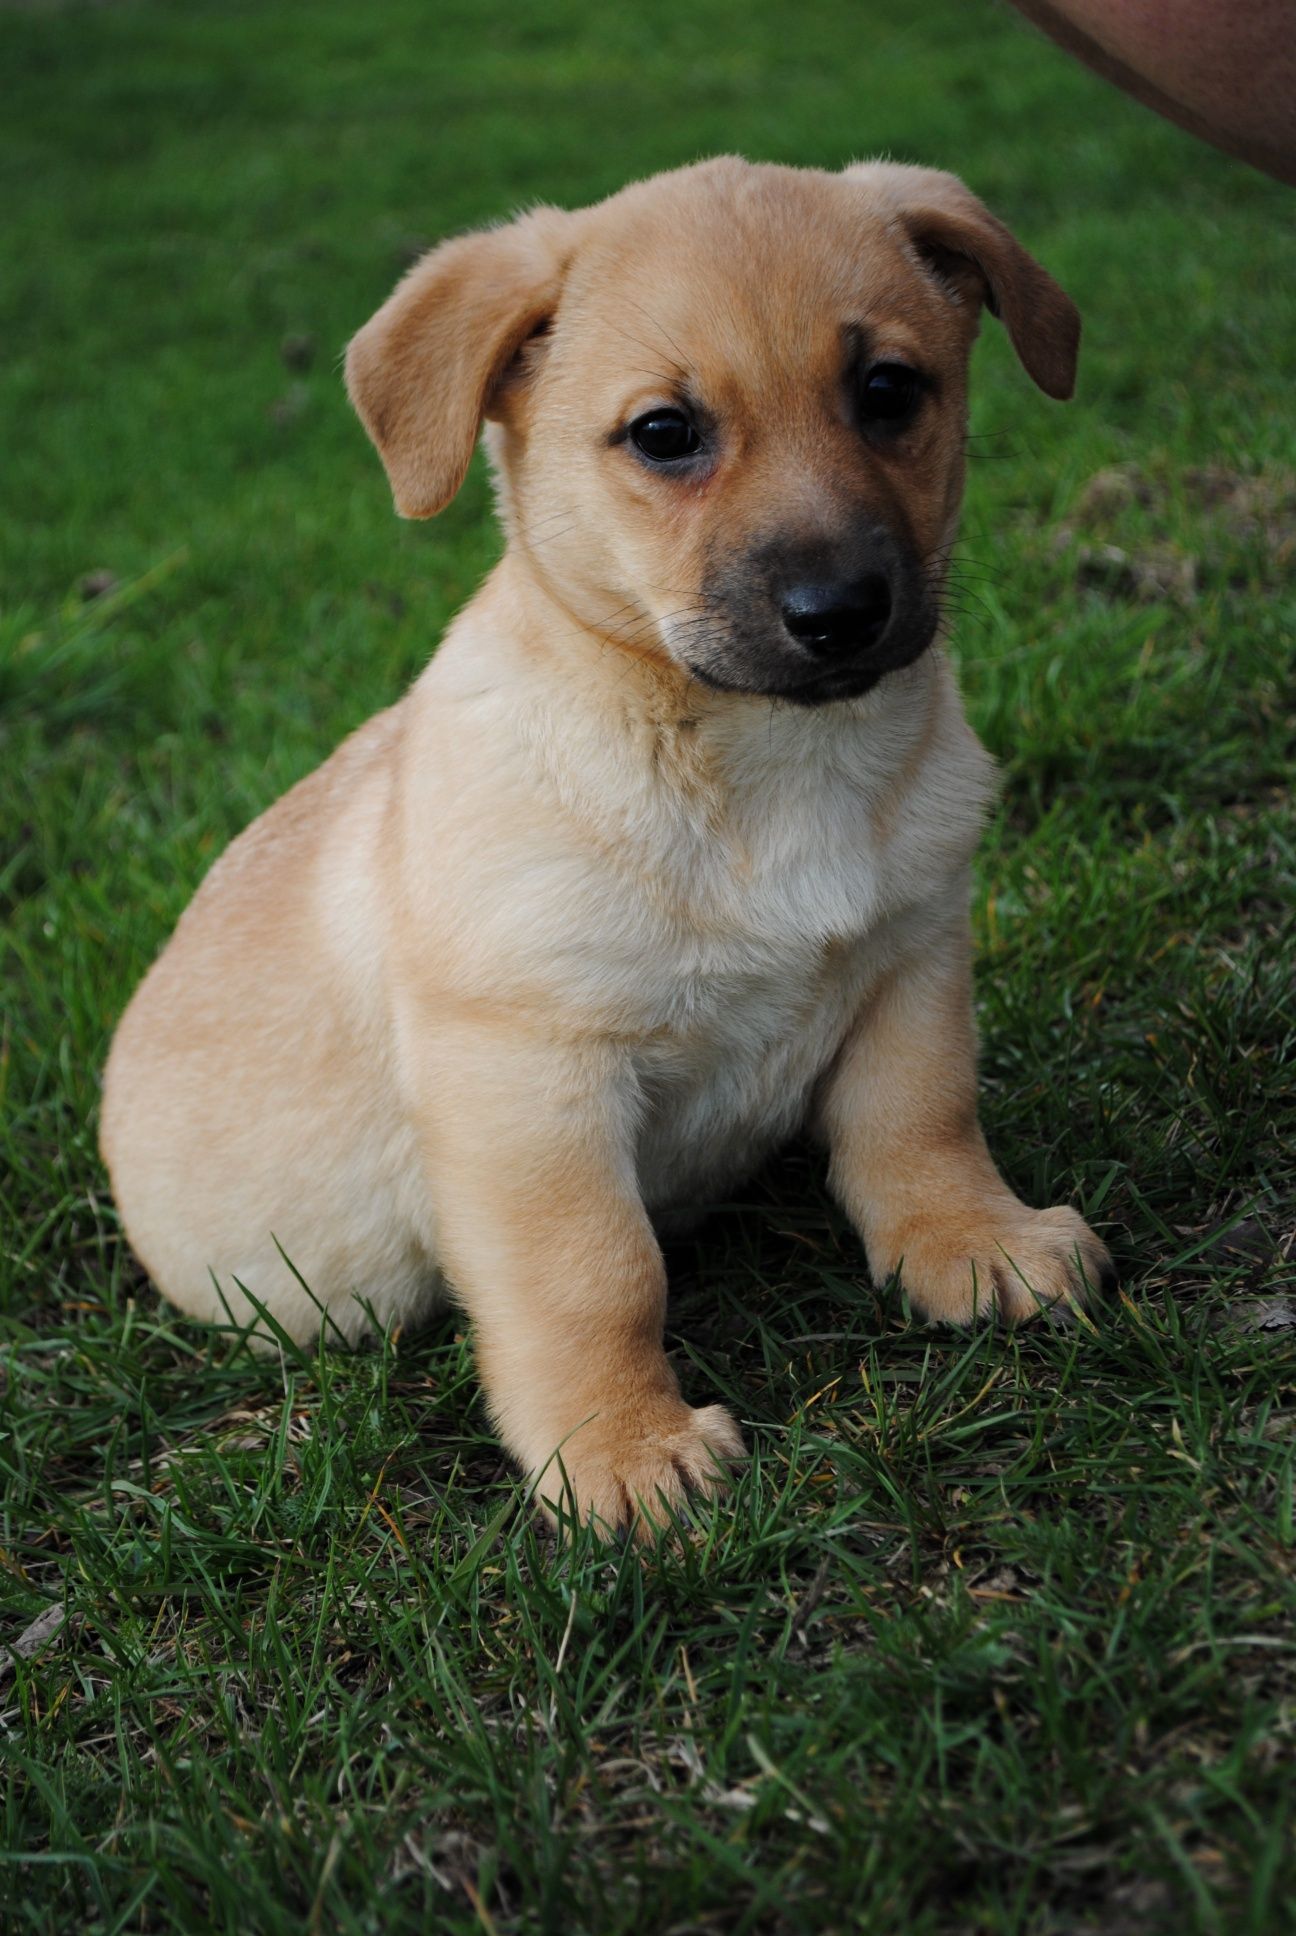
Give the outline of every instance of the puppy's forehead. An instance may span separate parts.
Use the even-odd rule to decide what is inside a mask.
[[[844,326],[930,338],[937,353],[950,331],[949,305],[916,261],[893,215],[859,181],[825,173],[722,160],[633,186],[592,211],[585,239],[573,265],[564,308],[588,355],[597,343],[598,362],[673,380],[694,375],[754,382],[839,356]]]

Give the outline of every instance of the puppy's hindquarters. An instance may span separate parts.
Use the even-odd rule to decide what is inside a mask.
[[[432,1235],[417,1149],[391,1078],[382,963],[382,829],[399,708],[376,718],[241,836],[212,871],[128,1009],[114,1041],[105,1079],[101,1142],[128,1237],[160,1289],[187,1314],[210,1322],[255,1317],[241,1282],[298,1341],[316,1337],[326,1308],[331,1330],[355,1339],[370,1327],[358,1297],[370,1301],[378,1324],[417,1319],[436,1298]]]

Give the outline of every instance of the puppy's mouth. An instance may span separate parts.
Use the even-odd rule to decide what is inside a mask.
[[[775,699],[809,709],[863,697],[889,675],[914,663],[931,647],[938,627],[934,611],[877,643],[873,649],[858,658],[809,666],[762,639],[746,641],[737,635],[705,663],[691,658],[685,660],[686,670],[703,685],[716,692]]]
[[[875,686],[884,675],[884,671],[861,668],[837,669],[794,682],[782,683],[750,683],[723,676],[711,669],[690,663],[687,669],[700,683],[717,692],[782,699],[811,709],[831,702],[861,697]]]

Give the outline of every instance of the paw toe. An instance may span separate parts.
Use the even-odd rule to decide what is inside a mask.
[[[1000,1311],[1013,1322],[1024,1322],[1042,1314],[1051,1324],[1064,1326],[1110,1281],[1114,1271],[1106,1248],[1077,1213],[1067,1207],[1038,1213],[1025,1232],[1007,1266],[1007,1294],[1000,1299]]]
[[[690,1506],[715,1496],[727,1484],[730,1464],[744,1455],[741,1434],[725,1409],[716,1405],[692,1413],[683,1407],[653,1430],[640,1418],[619,1431],[611,1419],[600,1419],[585,1445],[577,1432],[565,1451],[566,1495],[558,1500],[542,1482],[542,1501],[551,1512],[557,1504],[569,1518],[574,1504],[579,1517],[613,1538],[647,1540],[661,1527],[691,1528]]]

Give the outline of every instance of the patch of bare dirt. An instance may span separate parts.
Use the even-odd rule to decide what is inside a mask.
[[[1221,464],[1160,473],[1131,464],[1108,467],[1094,474],[1078,493],[1070,516],[1053,535],[1054,556],[1072,568],[1077,584],[1113,599],[1193,605],[1208,583],[1274,583],[1288,578],[1296,564],[1296,475],[1282,469],[1247,473]]]

